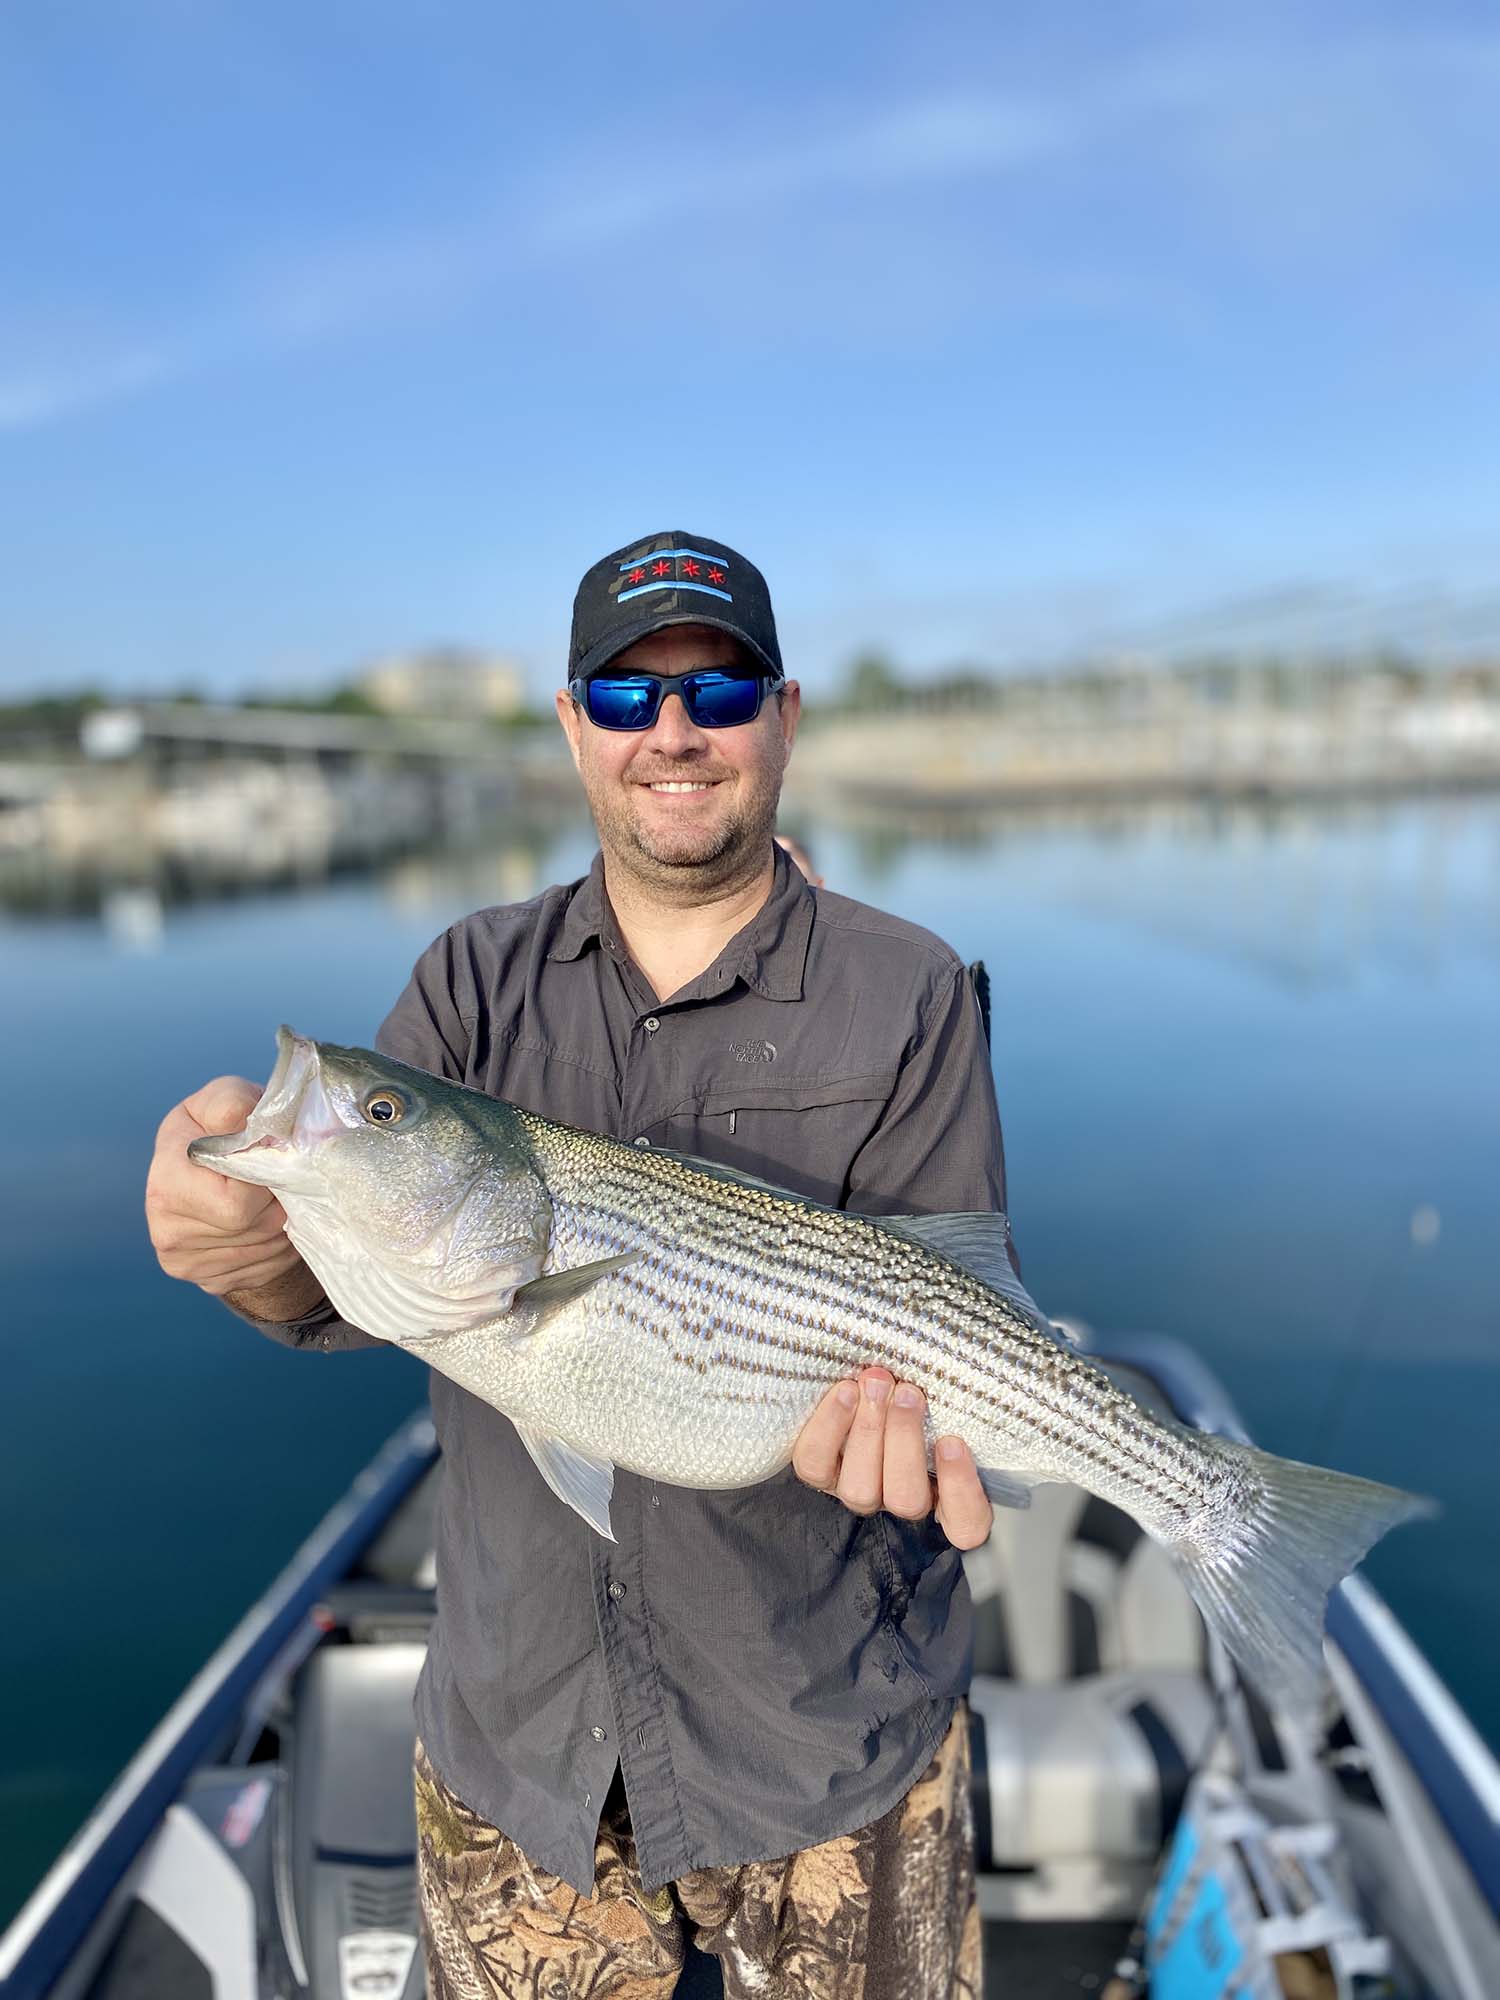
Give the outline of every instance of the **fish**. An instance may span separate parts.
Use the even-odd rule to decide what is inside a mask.
[[[1430,1503],[1397,1488],[1291,1460],[1163,1418],[1133,1398],[1050,1321],[1015,1275],[1003,1213],[871,1217],[840,1210],[722,1165],[569,1127],[369,1050],[311,1040],[281,1028],[275,1069],[241,1132],[196,1138],[187,1149],[194,1163],[274,1191],[286,1213],[286,1232],[345,1321],[417,1355],[509,1418],[553,1494],[608,1540],[615,1468],[657,1481],[715,1491],[770,1479],[790,1462],[797,1434],[831,1385],[877,1363],[924,1391],[927,1439],[961,1435],[994,1502],[1024,1508],[1036,1484],[1071,1481],[1125,1510],[1168,1554],[1211,1630],[1265,1699],[1290,1711],[1315,1711],[1321,1692],[1327,1595],[1389,1528],[1430,1511]]]

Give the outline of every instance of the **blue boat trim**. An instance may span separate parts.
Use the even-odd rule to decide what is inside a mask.
[[[1500,1822],[1486,1804],[1473,1777],[1463,1767],[1441,1735],[1428,1704],[1419,1699],[1392,1656],[1373,1633],[1357,1596],[1346,1588],[1333,1593],[1326,1627],[1399,1745],[1458,1848],[1493,1915],[1500,1918]],[[1362,1584],[1362,1590],[1375,1598],[1372,1588]]]
[[[49,1909],[21,1912],[6,1939],[15,1959],[0,1955],[0,1982],[6,2000],[44,2000],[87,1928],[103,1908],[192,1771],[214,1743],[230,1731],[256,1682],[330,1587],[338,1581],[437,1458],[437,1444],[426,1414],[408,1421],[360,1475],[241,1625],[259,1627],[249,1644],[242,1644],[237,1627],[214,1657],[231,1656],[216,1680],[201,1691],[146,1777],[130,1792],[124,1791],[129,1769],[95,1809],[57,1865],[65,1870],[69,1851],[87,1855]]]
[[[1327,1623],[1328,1636],[1344,1656],[1425,1789],[1493,1915],[1500,1919],[1500,1817],[1484,1797],[1500,1795],[1500,1770],[1476,1737],[1473,1756],[1483,1765],[1482,1776],[1457,1757],[1434,1718],[1432,1701],[1441,1699],[1463,1715],[1434,1674],[1435,1694],[1419,1698],[1390,1652],[1372,1630],[1360,1603],[1361,1595],[1380,1603],[1374,1590],[1360,1578],[1357,1590],[1341,1587],[1330,1599]],[[1092,1358],[1137,1366],[1158,1380],[1183,1419],[1201,1428],[1250,1441],[1223,1387],[1193,1354],[1158,1335],[1116,1336],[1087,1350]]]

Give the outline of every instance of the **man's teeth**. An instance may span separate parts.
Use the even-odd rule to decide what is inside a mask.
[[[649,787],[653,792],[672,793],[685,793],[705,791],[711,787],[705,782],[664,781],[651,783]]]

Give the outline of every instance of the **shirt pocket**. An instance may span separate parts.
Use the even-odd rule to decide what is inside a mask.
[[[649,1131],[651,1142],[746,1172],[829,1205],[838,1205],[844,1195],[851,1165],[876,1128],[896,1082],[895,1071],[828,1080],[777,1079],[774,1083],[750,1077],[707,1090],[694,1105],[678,1109]]]

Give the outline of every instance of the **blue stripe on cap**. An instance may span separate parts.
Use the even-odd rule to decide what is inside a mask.
[[[649,552],[646,556],[620,563],[619,568],[623,572],[636,567],[642,567],[651,560],[684,557],[695,558],[728,570],[729,564],[724,558],[710,555],[694,549],[667,549]]]
[[[682,580],[665,579],[620,593],[616,601],[620,603],[655,590],[692,590],[711,595],[732,603],[731,593],[710,586],[692,583]]]

